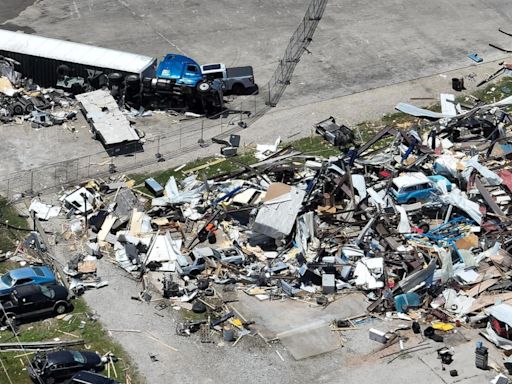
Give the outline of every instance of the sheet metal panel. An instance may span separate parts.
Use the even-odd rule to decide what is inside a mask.
[[[78,95],[75,98],[80,102],[82,110],[88,121],[91,124],[93,131],[97,131],[105,146],[109,146],[122,143],[137,142],[139,138],[135,130],[131,127],[130,123],[126,117],[120,110],[116,102],[107,90],[99,90]]]

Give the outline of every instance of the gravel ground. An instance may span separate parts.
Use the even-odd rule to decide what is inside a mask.
[[[380,359],[382,355],[397,351],[397,345],[380,352],[383,346],[368,339],[368,329],[373,327],[382,330],[390,330],[405,322],[370,319],[358,325],[359,329],[341,334],[342,347],[333,352],[296,362],[279,342],[268,343],[258,336],[244,336],[236,346],[215,335],[211,344],[201,344],[197,333],[188,338],[175,335],[176,323],[180,321],[182,313],[169,307],[163,310],[158,310],[155,303],[147,304],[130,298],[139,294],[142,287],[106,256],[98,262],[98,275],[109,282],[108,286],[100,289],[87,291],[84,296],[86,302],[99,316],[100,321],[107,330],[140,330],[140,333],[112,331],[111,336],[124,347],[147,384],[190,383],[284,383],[318,383],[333,384],[342,382],[347,384],[366,383],[386,384],[397,379],[414,381],[418,384],[444,384],[448,383],[479,384],[486,382],[494,376],[493,372],[480,371],[474,367],[474,341],[478,336],[476,330],[464,329],[447,339],[446,344],[455,348],[455,363],[450,368],[459,370],[460,376],[453,379],[447,372],[442,370],[435,351],[443,345],[427,342],[428,349],[394,360],[392,364],[387,363],[389,359]],[[53,247],[53,254],[60,263],[64,264],[81,249],[77,241],[61,241]],[[66,219],[59,217],[43,224],[46,229],[58,234],[62,230]],[[422,340],[408,332],[405,343],[407,348],[418,345]],[[501,353],[491,346],[491,358],[498,362],[501,358]],[[57,194],[44,197],[44,202],[57,204]],[[158,362],[151,361],[150,355],[156,355]],[[52,234],[50,241],[55,240]],[[171,350],[169,346],[178,350]]]

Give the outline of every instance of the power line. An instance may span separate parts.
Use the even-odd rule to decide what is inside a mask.
[[[40,384],[45,384],[42,380],[32,364],[32,363],[28,357],[28,356],[27,352],[20,339],[17,332],[12,323],[12,320],[8,318],[7,314],[3,305],[3,304],[0,303],[0,307],[2,310],[4,318],[6,323],[11,329],[14,335],[21,350],[22,350],[25,357],[26,358],[29,365],[35,373],[37,380]],[[2,364],[3,366],[3,361]]]

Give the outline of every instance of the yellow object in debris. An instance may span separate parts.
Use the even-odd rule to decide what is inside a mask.
[[[239,328],[243,326],[242,321],[240,319],[236,318],[232,320],[231,319],[231,324],[236,327],[240,327]]]
[[[436,323],[432,323],[432,327],[437,330],[441,330],[446,332],[449,331],[453,330],[455,328],[454,325],[447,323],[438,322]]]

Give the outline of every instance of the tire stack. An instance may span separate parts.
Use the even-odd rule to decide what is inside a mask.
[[[109,88],[114,99],[118,100],[122,97],[124,88],[124,75],[118,72],[113,72],[109,74],[108,75]]]
[[[140,77],[137,75],[128,75],[125,79],[125,102],[131,106],[134,107],[138,106],[140,103],[141,86]]]

